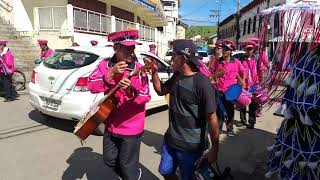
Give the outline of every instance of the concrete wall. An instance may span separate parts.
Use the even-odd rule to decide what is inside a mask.
[[[20,31],[33,31],[34,29],[34,22],[33,9],[34,7],[49,6],[63,6],[67,5],[67,0],[56,0],[52,1],[46,0],[7,0],[5,1],[13,7],[14,8],[10,12],[5,9],[5,5],[4,3],[0,1],[0,15],[3,17],[12,24],[13,24],[16,29]]]
[[[4,18],[5,20],[10,22],[12,25],[14,20],[13,11],[13,2],[16,0],[8,0],[4,1],[6,2],[10,5],[8,6],[4,3],[1,1],[0,2],[0,16]]]
[[[59,37],[60,33],[54,32],[40,32],[39,34],[35,34],[33,37],[33,43],[36,44],[38,39],[44,39],[48,40],[48,46],[53,49],[65,48],[71,46],[72,44],[72,37]]]
[[[91,46],[90,40],[95,40],[99,42],[98,45],[99,46],[107,46],[105,45],[110,44],[107,40],[106,36],[95,35],[82,33],[74,33],[74,37],[73,42],[75,42],[79,44],[81,46]]]
[[[32,26],[34,26],[34,22],[33,9],[34,7],[38,7],[55,6],[66,6],[67,4],[67,0],[56,0],[52,1],[46,0],[15,0],[17,1],[21,1],[30,20],[32,24]]]
[[[185,28],[183,26],[179,26],[178,24],[177,29],[177,37],[175,38],[180,39],[185,39]]]

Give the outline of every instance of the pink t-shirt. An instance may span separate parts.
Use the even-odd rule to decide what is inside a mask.
[[[150,101],[151,99],[148,81],[148,75],[143,74],[139,76],[134,76],[131,78],[132,88],[132,94],[128,94],[123,90],[121,89],[116,92],[115,96],[118,100],[117,106],[113,109],[106,122],[106,129],[111,132],[115,134],[124,135],[136,135],[142,133],[144,129],[144,125],[146,109],[146,103]],[[105,76],[111,69],[114,64],[110,62],[111,58],[100,62],[98,66],[89,77],[88,82],[88,89],[93,93],[99,93],[103,92],[108,93],[114,87],[118,84],[121,79],[129,75],[131,71],[127,70],[122,74],[117,75],[110,81],[107,80]],[[135,61],[134,68],[140,68],[142,65]]]
[[[242,62],[243,68],[244,66],[246,76],[245,80],[246,84],[246,88],[248,89],[254,85],[255,84],[259,82],[258,77],[257,71],[256,60],[255,58],[245,58]]]
[[[43,49],[40,54],[40,58],[43,60],[47,59],[53,56],[54,52],[52,49],[48,48],[48,49],[44,51]]]
[[[211,69],[211,73],[213,74],[217,71],[223,69],[225,73],[224,74],[224,75],[219,77],[217,82],[214,85],[218,90],[224,92],[232,85],[237,83],[237,76],[245,73],[245,69],[244,68],[239,60],[235,58],[230,60],[228,63],[223,60],[221,57],[215,64],[214,68]]]
[[[263,72],[269,68],[269,61],[266,53],[264,52],[266,51],[261,51],[259,55],[258,62],[258,71],[259,69],[258,74],[260,74],[258,75],[263,74]]]
[[[13,74],[15,71],[14,62],[14,58],[12,52],[8,50],[2,57],[0,57],[1,58],[0,63],[0,73],[7,75],[9,74]]]

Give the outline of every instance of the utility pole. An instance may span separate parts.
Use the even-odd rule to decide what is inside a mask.
[[[220,3],[219,4],[219,10],[211,10],[209,11],[213,13],[213,14],[209,16],[214,18],[216,17],[218,18],[217,25],[217,37],[219,40],[220,35],[219,31],[220,27],[219,29],[220,20],[221,12],[221,8],[222,0],[217,0],[216,2]]]
[[[237,0],[237,6],[236,21],[236,44],[238,47],[240,36],[240,0]]]
[[[213,13],[209,16],[215,18],[218,18],[217,25],[217,36],[219,39],[219,30],[220,16],[220,12],[222,11],[218,10],[211,10],[209,11]]]

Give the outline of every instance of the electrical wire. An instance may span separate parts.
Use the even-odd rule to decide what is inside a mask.
[[[202,5],[188,13],[184,15],[182,15],[182,17],[186,17],[192,15],[193,14],[197,11],[201,9],[206,6],[209,2],[211,0],[206,0],[208,1],[205,1]]]

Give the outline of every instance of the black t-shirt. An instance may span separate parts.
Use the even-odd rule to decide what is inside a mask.
[[[180,73],[176,73],[162,86],[170,91],[169,116],[169,127],[165,135],[165,142],[171,147],[178,150],[192,152],[198,152],[205,149],[207,144],[207,123],[209,115],[210,114],[216,111],[215,91],[211,84],[209,79],[204,75],[199,72],[191,76],[184,76]]]

